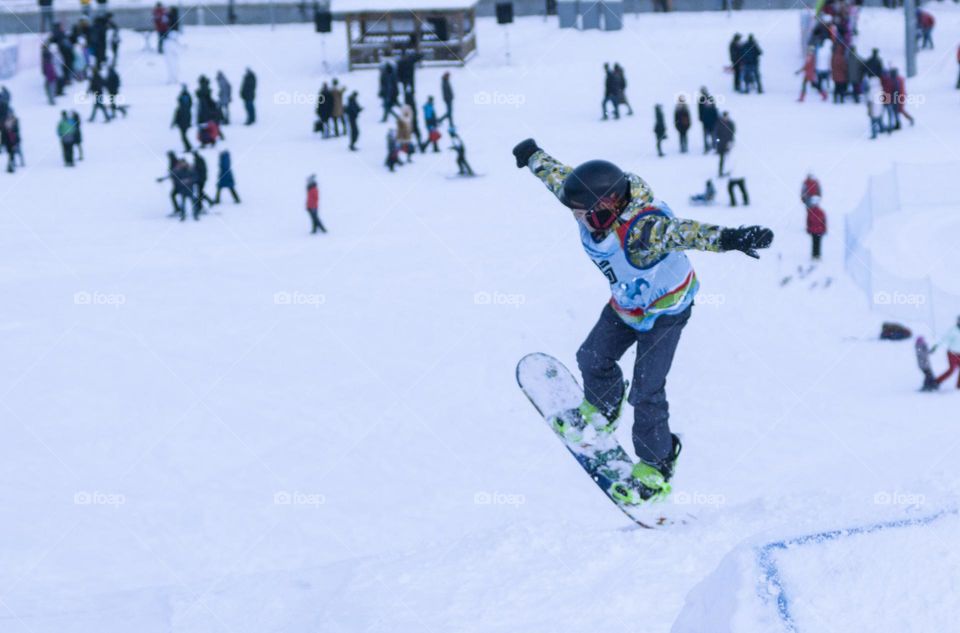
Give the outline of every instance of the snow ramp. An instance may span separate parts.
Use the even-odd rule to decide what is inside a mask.
[[[899,633],[955,630],[960,611],[960,516],[955,508],[819,531],[749,538],[728,553],[715,570],[689,592],[684,606],[671,629],[672,633],[826,633],[836,631],[862,631]]]

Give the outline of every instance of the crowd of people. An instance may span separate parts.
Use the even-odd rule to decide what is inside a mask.
[[[604,96],[602,104],[602,118],[605,120],[609,119],[607,107],[609,103],[612,107],[614,120],[620,118],[619,110],[621,106],[626,106],[628,116],[633,116],[633,111],[626,94],[626,88],[627,84],[623,67],[618,63],[614,63],[612,68],[609,63],[604,63],[605,78],[604,83]]]
[[[167,152],[168,164],[167,175],[157,178],[157,182],[170,181],[171,185],[170,199],[173,209],[168,217],[175,217],[184,222],[191,213],[194,220],[199,220],[208,209],[220,203],[223,190],[228,190],[236,204],[240,203],[229,150],[222,150],[218,157],[218,172],[215,187],[215,194],[212,198],[206,191],[206,185],[209,177],[207,163],[199,151],[189,152],[190,160],[185,156],[179,156],[173,151]]]

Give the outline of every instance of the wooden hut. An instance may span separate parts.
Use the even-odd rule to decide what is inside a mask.
[[[349,69],[375,68],[386,58],[396,59],[403,51],[421,53],[423,65],[463,65],[477,51],[476,32],[476,0],[413,0],[420,8],[400,8],[403,4],[394,0],[349,0],[347,9],[341,10],[334,1],[334,10],[343,17],[346,25]]]

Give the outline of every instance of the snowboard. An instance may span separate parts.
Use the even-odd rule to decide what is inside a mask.
[[[571,372],[558,360],[549,355],[541,353],[533,353],[525,356],[519,361],[516,370],[516,378],[520,388],[540,414],[550,429],[612,503],[632,521],[641,527],[650,529],[670,525],[676,522],[662,513],[655,503],[636,505],[623,504],[614,497],[615,486],[628,486],[627,482],[634,465],[634,461],[613,434],[597,434],[589,427],[579,442],[570,441],[554,429],[553,421],[565,412],[578,407],[584,398],[583,390]]]

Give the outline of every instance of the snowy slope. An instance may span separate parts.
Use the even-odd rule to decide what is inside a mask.
[[[132,116],[115,124],[85,126],[86,160],[70,172],[62,167],[53,131],[60,108],[46,107],[33,72],[10,81],[30,167],[0,179],[0,267],[6,298],[0,317],[0,406],[4,435],[0,448],[0,630],[21,632],[415,630],[668,630],[687,594],[739,541],[764,530],[901,514],[919,496],[951,502],[960,488],[955,393],[921,397],[910,347],[844,339],[874,334],[880,319],[842,274],[842,214],[860,202],[867,175],[888,169],[892,161],[955,160],[956,61],[950,44],[960,38],[960,11],[938,4],[938,50],[923,54],[911,94],[925,94],[914,129],[869,142],[863,107],[796,102],[798,15],[793,12],[630,16],[622,33],[569,33],[539,19],[522,19],[511,27],[511,66],[504,65],[503,28],[479,21],[480,56],[454,75],[458,127],[481,179],[454,181],[452,153],[422,156],[393,175],[382,167],[385,126],[378,124],[375,72],[341,75],[364,105],[359,153],[310,135],[312,100],[321,79],[320,42],[308,27],[192,29],[185,36],[182,79],[222,69],[236,82],[247,64],[260,74],[260,123],[226,130],[243,205],[226,204],[199,223],[169,221],[164,152],[179,145],[169,123],[177,87],[165,84],[166,68],[128,33],[120,63]],[[727,224],[764,223],[778,231],[774,247],[759,263],[740,255],[693,254],[704,292],[679,350],[669,386],[674,425],[686,439],[674,490],[700,519],[676,533],[633,532],[543,427],[512,381],[515,361],[527,351],[547,350],[569,363],[605,301],[605,284],[580,251],[571,221],[537,181],[513,166],[509,148],[527,135],[570,164],[601,155],[640,173],[679,214]],[[671,129],[666,160],[654,157],[652,108],[706,84],[738,122],[738,160],[749,180],[751,207],[690,209],[685,202],[716,170],[715,157],[677,156]],[[829,290],[778,282],[807,257],[799,184],[810,166],[820,175],[833,228],[817,279],[834,278]],[[734,95],[722,67],[732,31],[755,32],[764,46],[765,97]],[[624,63],[636,116],[615,122],[599,121],[603,61]],[[880,45],[885,58],[902,55],[900,14],[870,10],[861,19],[861,50]],[[328,236],[309,236],[302,206],[304,179],[317,172]],[[440,69],[418,74],[420,98],[439,89]],[[343,69],[342,51],[330,47],[330,60]]]

